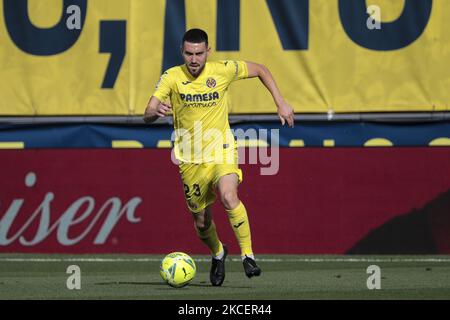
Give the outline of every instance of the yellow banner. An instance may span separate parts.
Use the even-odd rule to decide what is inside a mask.
[[[0,116],[87,115],[141,115],[163,69],[180,62],[179,43],[184,31],[193,27],[202,28],[208,32],[212,49],[210,60],[235,59],[259,62],[269,67],[286,99],[297,112],[327,112],[442,111],[449,110],[450,92],[450,35],[446,27],[450,2],[445,0],[240,0],[27,0],[0,0],[0,19],[3,26],[0,30]],[[270,95],[257,79],[238,81],[231,88],[232,113],[275,113],[275,107]]]

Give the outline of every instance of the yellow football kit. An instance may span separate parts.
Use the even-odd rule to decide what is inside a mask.
[[[243,61],[228,61],[207,62],[201,74],[196,79],[191,75],[185,65],[174,67],[164,72],[159,81],[153,96],[164,102],[170,100],[172,106],[175,132],[174,152],[177,159],[180,163],[179,167],[181,176],[184,186],[185,196],[189,209],[193,212],[199,212],[215,201],[215,194],[214,189],[220,177],[224,175],[234,173],[238,176],[239,182],[242,182],[242,171],[238,168],[237,145],[228,121],[229,102],[228,95],[228,88],[233,81],[243,79],[248,77],[247,63]]]

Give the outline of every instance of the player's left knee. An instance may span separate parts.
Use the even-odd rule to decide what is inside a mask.
[[[227,210],[231,210],[235,208],[239,205],[239,201],[240,201],[238,197],[237,192],[231,191],[226,191],[221,194],[221,197],[222,203]]]

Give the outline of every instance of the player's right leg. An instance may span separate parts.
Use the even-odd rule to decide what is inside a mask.
[[[180,164],[180,172],[184,187],[186,202],[194,220],[194,226],[197,234],[200,239],[210,250],[212,257],[212,263],[210,277],[211,283],[215,286],[219,286],[223,283],[225,276],[225,260],[227,253],[226,247],[220,241],[217,234],[216,227],[212,218],[212,211],[210,206],[214,203],[216,196],[211,186],[211,175],[212,171],[208,165],[184,164]]]
[[[212,211],[210,206],[209,206],[197,213],[191,212],[194,220],[194,225],[198,236],[208,247],[212,255],[212,261],[210,273],[210,280],[213,286],[221,286],[225,278],[225,260],[227,256],[227,247],[220,242],[216,230],[215,224],[212,218]]]
[[[199,212],[191,212],[194,222],[194,227],[199,238],[209,249],[213,257],[221,258],[223,251],[223,246],[218,237],[215,224],[212,218],[212,211],[209,205],[208,207],[203,210]]]

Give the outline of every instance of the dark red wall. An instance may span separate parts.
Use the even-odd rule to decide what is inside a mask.
[[[244,180],[240,187],[240,197],[247,207],[252,229],[255,253],[450,253],[450,148],[280,148],[280,170],[276,176],[260,176],[260,165],[242,165]],[[169,150],[146,149],[120,150],[101,149],[43,150],[0,151],[1,182],[0,187],[0,252],[52,252],[85,253],[95,252],[166,253],[170,251],[184,251],[194,254],[208,252],[196,237],[190,215],[185,206],[182,187],[177,166],[171,163]],[[100,208],[111,198],[120,199],[122,206],[131,199],[141,199],[131,217],[121,216],[113,227],[103,244],[93,244],[111,208],[109,206],[99,215]],[[233,254],[239,251],[222,207],[217,202],[214,207],[217,227],[222,241],[229,244]],[[17,209],[22,202],[15,219],[6,220],[5,215],[13,202]],[[30,188],[25,185],[25,176],[33,171],[38,179]],[[71,218],[69,207],[86,199]],[[72,244],[62,244],[64,237],[71,239],[80,238]],[[50,197],[55,196],[39,209],[46,195]],[[34,239],[39,229],[42,239]],[[29,219],[36,211],[35,220]],[[132,223],[133,217],[141,221]],[[88,202],[93,206],[90,213]]]

